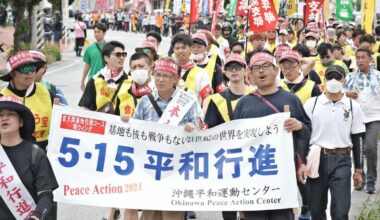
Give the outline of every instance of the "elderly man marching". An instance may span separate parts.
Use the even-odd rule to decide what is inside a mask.
[[[194,130],[197,124],[196,105],[195,97],[192,98],[194,102],[190,102],[183,110],[184,114],[174,123],[169,121],[165,116],[170,112],[170,104],[175,102],[185,91],[177,87],[180,77],[180,73],[181,73],[179,65],[172,58],[162,58],[157,60],[154,69],[154,74],[156,90],[149,95],[144,96],[136,107],[136,111],[133,118],[141,120],[150,121],[167,124],[183,126],[186,131],[190,132]],[[185,216],[185,212],[177,211],[146,210],[145,210],[143,210],[140,220],[183,220]],[[124,122],[128,122],[130,117],[127,114],[121,117]]]

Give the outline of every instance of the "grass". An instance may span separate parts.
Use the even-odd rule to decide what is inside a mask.
[[[371,205],[366,205],[363,211],[360,215],[358,219],[361,220],[379,220],[380,218],[380,199],[377,199],[375,203]]]

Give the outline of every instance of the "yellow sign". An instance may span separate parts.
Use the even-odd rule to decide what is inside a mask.
[[[296,13],[296,0],[289,0],[287,6],[288,6],[287,10],[287,14],[288,16],[292,15]]]
[[[279,9],[279,0],[273,0],[274,5],[278,13]]]
[[[363,14],[362,20],[362,24],[366,34],[372,34],[372,26],[374,14],[375,5],[375,1],[373,0],[364,0],[363,11],[362,16]]]
[[[331,11],[330,8],[330,0],[325,0],[324,3],[323,7],[323,11],[324,21],[328,21],[328,19],[332,17]]]
[[[167,0],[166,3],[165,8],[165,12],[168,12],[169,11],[169,7],[171,2],[171,0]]]

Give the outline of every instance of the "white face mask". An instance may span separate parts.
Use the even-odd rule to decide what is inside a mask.
[[[131,76],[133,81],[140,85],[142,85],[149,79],[149,75],[148,70],[144,69],[138,69],[136,70],[131,72]]]
[[[343,83],[335,79],[330,80],[326,81],[326,87],[327,91],[329,91],[331,93],[336,93],[340,92],[343,88]]]
[[[312,49],[316,47],[317,46],[317,42],[314,40],[307,40],[306,43],[305,43],[308,48]]]
[[[192,59],[195,61],[199,61],[203,59],[205,55],[202,53],[197,53],[199,54],[192,53]]]

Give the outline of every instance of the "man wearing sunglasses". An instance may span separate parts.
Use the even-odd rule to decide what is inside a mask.
[[[345,81],[345,71],[341,66],[333,65],[326,69],[325,78],[326,88],[326,92],[319,96],[307,100],[304,106],[306,112],[312,123],[312,130],[310,142],[311,147],[308,157],[308,167],[310,167],[308,174],[309,202],[309,207],[312,219],[326,219],[326,212],[329,189],[331,196],[331,215],[332,219],[348,219],[348,215],[351,201],[351,168],[352,164],[351,157],[351,150],[353,154],[355,170],[353,176],[354,188],[361,187],[362,181],[361,140],[361,136],[365,131],[365,127],[360,106],[357,102],[348,98],[342,91]]]
[[[322,84],[321,84],[323,92],[324,91],[326,91],[326,87],[324,78],[325,72],[328,67],[332,65],[338,65],[344,68],[346,74],[350,73],[347,67],[344,63],[344,62],[339,60],[335,60],[333,53],[334,49],[331,43],[322,43],[318,46],[317,51],[319,56],[319,60],[316,60],[315,65],[315,70],[319,76],[321,80]]]
[[[288,104],[290,111],[290,117],[284,122],[284,129],[289,132],[293,132],[294,150],[295,153],[294,158],[297,162],[297,177],[300,182],[304,182],[306,178],[306,152],[308,145],[308,139],[310,135],[310,120],[307,116],[299,99],[294,95],[277,87],[276,82],[276,78],[278,71],[275,58],[272,54],[265,52],[256,52],[251,58],[249,67],[252,74],[253,83],[257,86],[257,90],[250,94],[242,97],[237,104],[233,115],[233,119],[255,118],[262,117],[284,111],[284,106]],[[275,220],[279,219],[284,220],[294,220],[293,208],[287,209],[272,210],[260,211],[244,211],[245,219],[248,220]]]
[[[132,115],[135,108],[135,101],[131,89],[131,80],[123,70],[124,62],[127,54],[124,50],[124,45],[117,41],[111,41],[106,44],[102,50],[102,56],[106,65],[98,74],[98,76],[89,80],[79,103],[80,106],[93,111],[109,112],[104,109],[107,105],[112,104],[114,112],[111,112],[116,115]]]
[[[35,128],[34,136],[40,148],[44,149],[46,152],[46,147],[48,144],[49,129],[54,95],[40,83],[36,83],[34,82],[36,75],[36,68],[33,57],[29,51],[21,51],[14,54],[8,59],[7,66],[8,73],[0,77],[1,80],[9,82],[8,86],[1,91],[1,95],[13,95],[20,99],[32,112],[35,118],[36,130]]]

